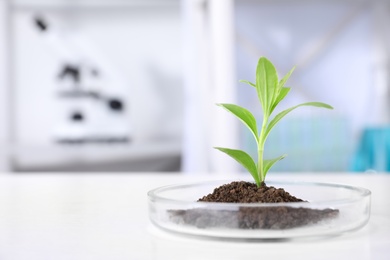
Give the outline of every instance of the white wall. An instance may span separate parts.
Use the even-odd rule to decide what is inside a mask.
[[[238,148],[238,122],[236,118],[214,104],[219,103],[235,103],[236,98],[235,87],[234,53],[233,0],[220,1],[216,0],[182,0],[182,7],[185,67],[184,69],[185,105],[185,122],[183,146],[183,171],[189,173],[210,172],[238,172],[238,164],[226,155],[214,149],[214,146],[234,148]]]
[[[8,144],[8,103],[9,101],[7,97],[9,88],[8,84],[8,80],[7,76],[9,71],[7,65],[7,54],[6,50],[7,44],[7,40],[6,33],[8,24],[6,22],[7,8],[7,4],[5,0],[0,0],[0,171],[6,171],[9,169],[8,160],[8,154],[7,150]]]

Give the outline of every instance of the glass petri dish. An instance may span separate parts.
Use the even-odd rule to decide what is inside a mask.
[[[275,203],[231,203],[197,202],[198,199],[212,192],[216,187],[232,182],[225,180],[178,185],[174,185],[157,188],[148,192],[149,216],[152,223],[161,229],[183,235],[207,238],[242,240],[259,240],[292,239],[333,236],[360,229],[369,221],[370,213],[370,200],[371,192],[363,188],[337,184],[302,182],[267,182],[268,186],[284,189],[292,195],[305,200],[305,202]]]

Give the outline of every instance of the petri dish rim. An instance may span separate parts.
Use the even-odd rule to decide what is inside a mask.
[[[351,196],[340,199],[334,199],[317,201],[313,200],[307,202],[271,203],[239,203],[199,202],[191,200],[165,198],[160,194],[166,191],[192,188],[198,186],[215,185],[215,189],[219,185],[227,184],[235,180],[216,180],[214,181],[208,181],[188,183],[169,185],[167,185],[150,190],[147,194],[150,201],[165,203],[170,203],[186,205],[190,203],[196,203],[197,205],[210,206],[218,206],[229,207],[230,205],[236,207],[269,207],[292,206],[296,207],[303,206],[307,206],[308,202],[312,205],[340,205],[353,203],[371,195],[371,191],[365,188],[341,184],[317,182],[291,181],[270,181],[266,183],[273,186],[278,185],[282,187],[285,185],[321,187],[329,188],[342,189],[348,190],[354,192],[354,196]]]

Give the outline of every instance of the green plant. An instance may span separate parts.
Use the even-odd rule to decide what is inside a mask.
[[[296,67],[292,68],[279,82],[275,67],[267,58],[261,57],[258,62],[256,73],[256,84],[245,80],[239,81],[246,83],[255,88],[263,111],[263,119],[260,132],[259,134],[256,120],[252,113],[246,109],[237,105],[231,104],[217,104],[230,112],[240,119],[248,128],[253,135],[257,144],[258,162],[256,164],[250,155],[245,152],[240,150],[218,147],[214,147],[233,158],[248,170],[259,187],[264,184],[266,175],[270,168],[278,161],[284,158],[286,154],[273,159],[264,160],[264,148],[265,142],[271,131],[278,122],[285,116],[293,110],[301,106],[309,106],[320,107],[330,109],[334,109],[330,105],[320,102],[309,102],[300,104],[287,109],[279,113],[271,120],[270,119],[272,113],[277,106],[286,96],[289,92],[290,88],[284,86]]]

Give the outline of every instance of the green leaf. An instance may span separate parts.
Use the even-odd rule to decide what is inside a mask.
[[[277,89],[277,93],[274,97],[270,110],[270,114],[273,112],[276,107],[280,102],[280,101],[284,99],[289,92],[290,90],[290,88],[283,87],[295,69],[295,65],[279,82]]]
[[[253,83],[247,80],[239,80],[239,82],[245,83],[251,86],[256,88],[256,84]]]
[[[277,95],[278,82],[278,78],[276,70],[272,63],[267,59],[265,57],[261,57],[259,60],[256,71],[256,85],[257,93],[263,109],[264,113],[268,114],[270,110],[272,104],[274,100],[274,96]]]
[[[252,176],[256,182],[257,186],[258,185],[260,184],[259,177],[257,174],[257,167],[251,156],[249,155],[245,152],[240,150],[230,149],[229,148],[213,147],[225,153],[234,159],[238,162],[249,171]]]
[[[276,107],[280,102],[282,100],[285,98],[291,89],[286,87],[282,87],[280,90],[279,94],[278,95],[273,103],[271,107],[270,114],[273,112]]]
[[[216,104],[224,108],[233,114],[243,122],[248,128],[252,133],[256,140],[257,142],[258,140],[258,132],[256,120],[252,113],[246,109],[237,105],[231,104]]]
[[[329,109],[333,109],[333,107],[327,104],[320,102],[306,102],[308,103],[303,103],[287,109],[281,112],[274,117],[268,125],[264,136],[264,139],[267,138],[267,137],[274,126],[285,116],[293,110],[299,107],[304,106],[311,106],[325,108]]]
[[[281,160],[287,156],[286,154],[281,156],[280,156],[276,158],[267,160],[264,160],[264,174],[263,179],[264,179],[266,175],[269,170],[276,162]]]
[[[279,84],[279,88],[280,90],[283,86],[284,87],[285,84],[295,69],[295,66],[280,80]]]

